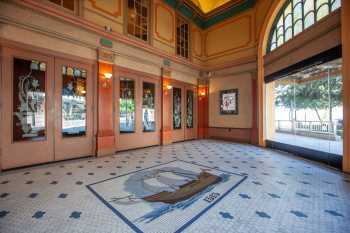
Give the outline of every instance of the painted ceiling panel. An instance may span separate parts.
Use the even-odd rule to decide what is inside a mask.
[[[250,8],[254,7],[256,0],[164,0],[168,5],[177,10],[186,18],[193,21],[196,25],[203,29],[209,28],[211,26],[223,21],[224,20],[234,16]],[[193,7],[197,7],[201,11],[200,13],[193,9]],[[189,4],[194,5],[192,7],[187,4]],[[214,11],[217,10],[217,12]]]
[[[192,3],[202,10],[202,12],[206,14],[229,2],[231,0],[190,0]]]

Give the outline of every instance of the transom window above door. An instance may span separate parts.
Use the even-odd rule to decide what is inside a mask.
[[[341,7],[341,0],[287,0],[286,2],[278,14],[273,25],[270,36],[268,45],[267,52],[271,52],[272,51],[297,35],[331,13]]]

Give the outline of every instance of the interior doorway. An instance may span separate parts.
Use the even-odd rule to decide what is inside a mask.
[[[116,137],[115,147],[116,151],[119,151],[157,145],[160,144],[161,100],[160,94],[161,92],[160,77],[155,76],[136,71],[132,71],[121,67],[116,67],[115,72],[114,86],[115,126],[115,133]]]
[[[93,65],[70,61],[56,57],[10,47],[2,47],[2,71],[1,90],[2,94],[1,129],[1,146],[2,150],[1,163],[1,168],[6,169],[67,159],[93,155],[93,93]]]
[[[197,138],[197,90],[196,86],[180,82],[173,81],[174,85],[172,89],[172,112],[173,116],[172,123],[172,138],[173,142],[177,142],[182,141],[189,140]]]

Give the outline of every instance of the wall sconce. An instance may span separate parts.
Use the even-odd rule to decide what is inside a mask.
[[[104,73],[104,81],[102,85],[103,88],[109,88],[110,86],[110,79],[112,78],[112,74],[110,73]]]
[[[206,95],[205,91],[202,91],[198,94],[203,97]]]
[[[174,87],[173,86],[169,84],[164,83],[163,86],[163,91],[165,95],[168,95],[170,90]]]

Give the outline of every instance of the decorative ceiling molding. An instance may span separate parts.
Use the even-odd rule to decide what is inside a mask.
[[[221,6],[206,14],[202,12],[198,6],[189,0],[164,0],[168,5],[179,12],[183,16],[195,23],[199,27],[202,29],[206,29],[229,18],[234,16],[255,6],[256,0],[232,0],[225,4]]]

